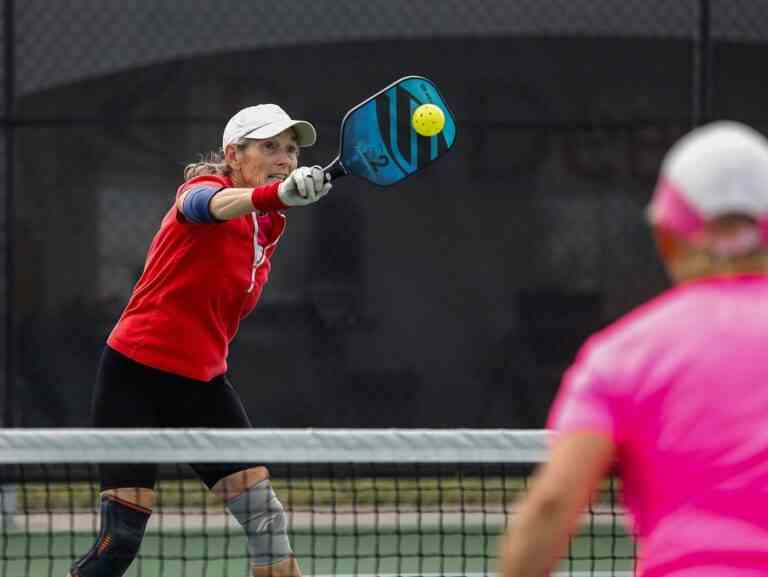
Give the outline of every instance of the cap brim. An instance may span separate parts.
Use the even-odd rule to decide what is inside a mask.
[[[313,125],[307,121],[301,120],[286,119],[274,122],[253,131],[244,136],[244,138],[251,139],[264,139],[273,137],[288,129],[293,128],[296,134],[297,140],[297,144],[301,147],[306,147],[314,145],[316,141],[316,131]]]

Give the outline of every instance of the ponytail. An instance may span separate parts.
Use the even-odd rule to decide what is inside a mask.
[[[183,175],[185,181],[198,176],[209,175],[229,176],[231,172],[231,168],[227,164],[224,159],[223,151],[212,151],[204,155],[201,154],[198,162],[187,164],[184,170]]]

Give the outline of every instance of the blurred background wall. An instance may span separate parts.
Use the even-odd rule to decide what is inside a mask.
[[[280,5],[207,0],[73,1],[5,0],[2,25],[3,137],[0,141],[2,249],[0,253],[3,417],[4,426],[85,426],[88,422],[89,400],[101,348],[140,274],[148,246],[181,181],[184,165],[219,145],[224,122],[241,107],[271,101],[318,126],[319,145],[303,154],[302,163],[325,164],[336,154],[339,121],[348,108],[402,75],[425,74],[438,84],[458,118],[458,143],[446,158],[392,189],[377,189],[352,177],[338,182],[329,197],[312,209],[288,212],[288,229],[273,260],[271,279],[255,312],[243,322],[230,356],[232,377],[256,426],[497,427],[540,428],[562,373],[585,336],[666,287],[643,216],[661,156],[679,135],[703,120],[731,117],[765,129],[766,86],[759,74],[768,35],[768,8],[760,1],[565,0],[297,1]]]

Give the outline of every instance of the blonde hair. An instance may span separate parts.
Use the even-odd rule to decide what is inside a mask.
[[[212,151],[206,154],[201,154],[199,160],[195,162],[187,164],[184,169],[183,176],[185,181],[198,176],[209,175],[229,176],[231,172],[231,167],[225,162],[223,151]]]
[[[185,166],[183,174],[185,181],[198,176],[208,175],[231,176],[232,170],[226,161],[223,149],[218,149],[205,154],[201,154],[197,162],[190,163]],[[233,144],[239,149],[244,149],[248,144],[254,141],[245,138],[241,138]]]
[[[705,231],[706,236],[704,242],[697,243],[689,242],[673,232],[660,227],[655,227],[655,234],[666,268],[675,281],[680,282],[708,276],[768,272],[768,248],[760,243],[760,231],[754,219],[740,215],[727,215],[707,223]]]

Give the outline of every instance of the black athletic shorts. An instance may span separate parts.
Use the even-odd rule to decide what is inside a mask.
[[[208,382],[198,381],[155,369],[135,362],[109,347],[105,347],[98,370],[92,408],[93,426],[99,428],[250,428],[251,424],[240,398],[226,375],[221,375]],[[156,464],[100,464],[101,490],[134,487],[154,488],[159,473]],[[191,467],[209,488],[228,475],[259,465],[251,463],[190,463]]]

